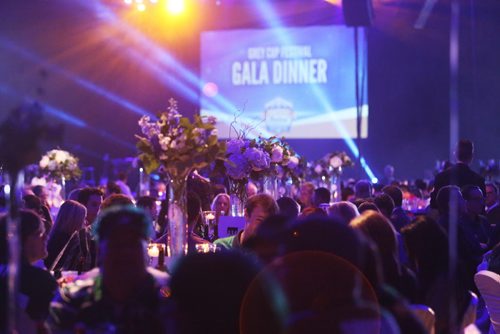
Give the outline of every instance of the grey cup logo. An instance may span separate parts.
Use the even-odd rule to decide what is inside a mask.
[[[280,97],[278,97],[265,104],[265,110],[264,112],[266,129],[271,132],[277,134],[285,133],[290,131],[295,114],[292,103]]]

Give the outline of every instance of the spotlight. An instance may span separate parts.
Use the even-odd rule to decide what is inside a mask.
[[[183,12],[185,8],[185,5],[184,0],[167,0],[167,11],[172,14],[175,15],[177,15]]]
[[[138,3],[137,5],[137,9],[140,11],[145,11],[146,7],[144,3]]]
[[[124,3],[127,5],[131,5],[133,1],[134,0],[124,0]]]

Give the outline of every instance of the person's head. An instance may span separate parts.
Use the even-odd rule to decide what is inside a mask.
[[[379,210],[386,218],[390,219],[392,213],[395,207],[394,202],[390,196],[384,193],[378,195],[374,198],[374,202],[376,206],[377,206]]]
[[[156,198],[152,196],[143,196],[137,199],[136,206],[139,208],[141,208],[150,214],[152,220],[156,220],[158,214],[157,209]]]
[[[306,183],[301,184],[299,191],[299,199],[302,204],[305,207],[314,205],[313,204],[313,198],[314,190],[315,188],[313,184],[309,182],[304,182]]]
[[[104,210],[113,206],[126,206],[130,205],[133,206],[134,204],[131,198],[128,196],[124,194],[112,194],[106,198],[102,203],[101,206],[101,210]]]
[[[350,222],[349,226],[356,230],[360,231],[371,240],[375,243],[380,253],[382,261],[385,277],[389,282],[396,277],[399,271],[399,265],[398,244],[396,236],[396,232],[388,219],[383,215],[377,212],[369,211],[355,218]]]
[[[371,201],[364,201],[358,206],[358,210],[360,214],[363,214],[365,212],[370,211],[379,212],[380,214],[380,211],[376,204]]]
[[[220,215],[229,215],[230,207],[230,196],[226,193],[218,193],[220,194],[216,195],[212,202],[211,206],[211,210],[214,211]]]
[[[391,165],[386,165],[384,168],[384,176],[389,180],[394,178],[394,174],[395,170],[393,166]]]
[[[41,185],[37,185],[32,187],[32,192],[33,192],[35,196],[39,197],[43,203],[47,203],[48,197],[48,193],[46,187]]]
[[[461,139],[457,144],[455,154],[458,161],[464,163],[469,164],[472,162],[474,151],[474,146],[471,140]]]
[[[246,192],[247,198],[249,198],[257,194],[258,193],[258,189],[256,185],[252,182],[248,182],[247,186],[246,187]]]
[[[102,212],[99,216],[96,223],[93,228],[93,232],[98,244],[99,251],[98,254],[99,258],[98,262],[101,268],[103,276],[120,277],[121,280],[127,280],[145,272],[147,264],[145,260],[146,243],[152,235],[152,224],[150,218],[143,210],[130,206],[113,206]]]
[[[85,206],[75,201],[71,200],[66,200],[61,206],[57,215],[54,225],[53,229],[53,233],[63,233],[69,235],[83,228],[85,224],[86,210]]]
[[[313,195],[313,205],[317,207],[321,206],[319,205],[325,203],[329,204],[331,199],[331,194],[329,190],[323,187],[318,187],[320,188],[315,189]]]
[[[493,183],[488,183],[486,184],[485,205],[489,207],[494,205],[494,204],[498,202],[498,190],[497,186]]]
[[[432,219],[424,216],[418,216],[412,223],[402,228],[401,231],[411,265],[417,272],[426,275],[433,275],[437,272],[447,270],[448,262],[448,237],[443,227]]]
[[[284,196],[285,197],[278,198],[277,203],[279,207],[279,214],[282,215],[286,216],[290,219],[296,219],[298,216],[300,212],[300,206],[293,198]]]
[[[359,212],[357,207],[353,203],[346,201],[339,202],[333,203],[330,207],[328,211],[328,215],[335,218],[340,219],[343,223],[347,225],[353,219],[358,216],[359,216]]]
[[[450,209],[454,207],[457,211],[457,214],[462,214],[466,212],[466,207],[465,202],[462,195],[459,187],[452,185],[442,187],[439,191],[436,198],[439,212],[442,215],[446,215],[450,214]]]
[[[466,209],[468,214],[475,216],[483,213],[485,206],[485,200],[483,194],[481,190],[478,186],[470,185],[462,187],[461,191],[464,199],[466,202]]]
[[[272,215],[276,215],[279,211],[279,208],[276,202],[270,195],[264,194],[258,194],[248,198],[245,207],[245,220],[246,222],[244,230],[244,239],[248,238],[254,235],[256,230],[261,223],[268,217]]]
[[[371,182],[365,179],[363,179],[356,182],[355,187],[355,198],[371,198],[372,196],[373,191],[372,190],[372,186]]]
[[[389,185],[382,188],[382,192],[388,195],[392,198],[395,207],[402,207],[403,193],[399,187],[393,185]]]
[[[80,192],[82,189],[83,188],[74,188],[69,194],[67,199],[71,200],[78,201],[78,197]]]
[[[100,209],[103,199],[103,192],[97,188],[88,187],[80,190],[78,194],[77,201],[85,206],[87,210],[87,217],[86,219],[89,224],[93,223]]]
[[[47,251],[46,247],[47,241],[47,234],[41,218],[38,214],[31,210],[25,209],[21,209],[19,213],[19,222],[20,224],[19,235],[21,247],[21,256],[31,264],[47,256]],[[8,249],[6,241],[7,241],[7,215],[0,216],[0,244],[3,244],[0,248],[2,253],[1,258],[1,262],[6,262],[7,260]]]

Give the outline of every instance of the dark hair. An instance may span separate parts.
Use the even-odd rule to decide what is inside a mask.
[[[193,224],[197,223],[200,217],[199,217],[202,206],[200,198],[197,193],[190,191],[188,191],[187,196],[187,210],[188,222],[189,224]]]
[[[365,179],[363,179],[358,181],[355,185],[355,197],[358,198],[370,198],[372,195],[372,183]]]
[[[294,219],[297,218],[300,212],[300,206],[293,198],[284,196],[280,198],[276,201],[279,207],[279,214],[286,216],[290,219]]]
[[[480,187],[473,185],[466,185],[461,188],[461,192],[464,199],[465,200],[469,201],[471,198],[471,193],[476,190],[480,191],[482,195],[482,189],[481,191]],[[483,195],[484,197],[484,194]]]
[[[101,198],[104,194],[100,189],[92,187],[88,187],[80,190],[77,197],[77,201],[82,204],[86,206],[91,196],[95,195],[97,196],[101,196]]]
[[[124,206],[131,205],[133,206],[134,204],[132,200],[129,196],[122,194],[112,194],[106,198],[102,203],[101,206],[101,210],[103,210],[113,206]]]
[[[488,262],[488,270],[496,273],[500,275],[500,243],[496,245],[495,245],[492,250],[489,257]]]
[[[274,199],[270,195],[266,194],[258,194],[249,198],[246,203],[245,208],[246,215],[250,216],[255,208],[260,205],[268,215],[274,215],[278,213],[279,209],[278,205]]]
[[[401,231],[411,264],[418,264],[418,276],[425,289],[439,273],[448,270],[448,238],[444,228],[429,217],[419,216],[408,225],[402,228]]]
[[[315,188],[313,197],[315,206],[318,206],[323,203],[330,203],[331,198],[331,194],[329,190],[328,189],[323,187],[320,187],[316,189]]]
[[[122,229],[127,228],[133,231],[140,238],[147,240],[152,236],[152,224],[148,215],[144,211],[133,206],[113,206],[103,211],[98,217],[97,221],[93,226],[93,234],[97,240],[106,240],[118,229]]]
[[[143,196],[139,197],[136,203],[136,206],[140,208],[145,208],[149,209],[154,207],[155,205],[156,207],[156,198],[152,196]]]
[[[358,210],[360,214],[366,211],[370,211],[380,212],[380,211],[376,204],[370,201],[365,201],[359,205]]]
[[[44,186],[40,185],[35,185],[37,186],[33,186],[32,189],[33,193],[38,197],[40,197],[42,193],[45,188]]]
[[[399,187],[393,185],[389,185],[382,188],[382,192],[390,196],[394,202],[395,207],[402,207],[403,193]]]
[[[394,209],[395,205],[393,199],[387,194],[383,193],[378,195],[374,198],[374,202],[377,207],[378,207],[380,211],[385,217],[390,218],[391,214]]]
[[[453,199],[458,201],[459,199],[463,198],[459,187],[454,185],[447,185],[449,186],[442,187],[439,191],[436,198],[437,203],[440,214],[445,214],[449,213],[450,207],[450,200]]]
[[[467,162],[467,163],[471,161],[473,157],[474,147],[472,141],[464,139],[463,139],[458,142],[457,146],[456,155],[458,160],[463,162]]]
[[[20,225],[19,234],[21,247],[23,247],[25,239],[29,236],[37,232],[40,226],[42,219],[37,213],[32,210],[26,209],[20,209],[19,212],[19,219]],[[9,251],[8,247],[7,236],[7,226],[8,218],[7,214],[2,214],[0,217],[0,263],[7,263]]]

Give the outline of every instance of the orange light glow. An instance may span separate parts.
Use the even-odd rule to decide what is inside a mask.
[[[167,10],[170,14],[177,15],[181,14],[184,10],[185,9],[185,5],[184,0],[167,0]]]

